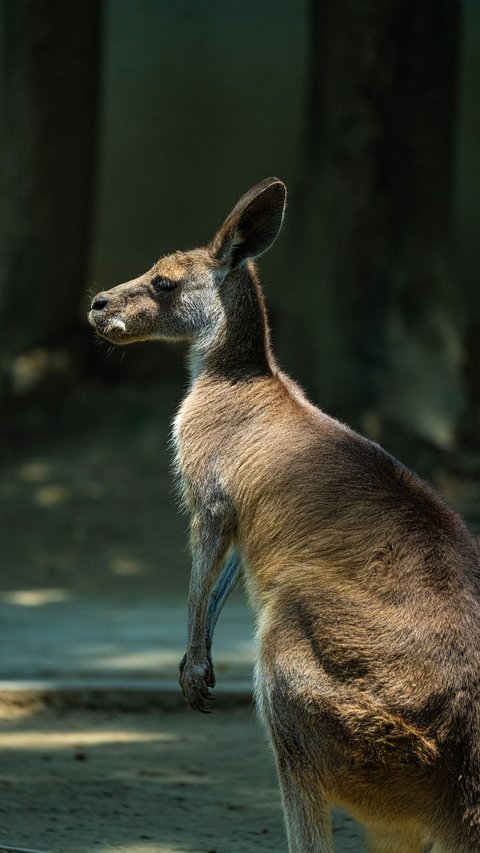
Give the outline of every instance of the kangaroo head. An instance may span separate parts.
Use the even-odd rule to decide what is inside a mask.
[[[277,178],[267,178],[248,191],[237,203],[213,239],[206,247],[186,252],[176,252],[162,258],[147,272],[137,278],[97,294],[93,300],[88,318],[98,333],[112,343],[121,345],[138,341],[156,339],[194,342],[213,329],[223,320],[221,292],[226,278],[249,260],[262,254],[272,245],[280,230],[284,213],[286,197],[286,186]]]

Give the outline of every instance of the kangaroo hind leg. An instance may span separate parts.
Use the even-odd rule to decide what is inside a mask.
[[[368,853],[422,853],[427,852],[420,836],[416,833],[405,833],[393,830],[376,830],[369,830],[367,834],[367,847]]]
[[[302,721],[286,698],[283,690],[278,688],[274,674],[260,664],[256,669],[256,694],[258,710],[270,737],[276,760],[277,772],[281,790],[285,823],[290,853],[334,853],[331,824],[330,805],[324,793],[318,771],[313,766],[312,757],[304,741]]]
[[[278,773],[282,796],[284,815],[289,848],[289,853],[334,853],[331,825],[330,809],[327,803],[304,785],[277,759]]]

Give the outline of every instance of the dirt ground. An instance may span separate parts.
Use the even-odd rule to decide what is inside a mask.
[[[100,711],[17,713],[0,719],[0,846],[33,848],[46,853],[170,853],[257,853],[286,850],[280,803],[271,754],[251,708],[217,710],[210,716],[194,715],[186,711],[160,711],[153,713],[115,713]],[[359,830],[348,816],[337,814],[333,823],[336,853],[360,853],[363,849]]]

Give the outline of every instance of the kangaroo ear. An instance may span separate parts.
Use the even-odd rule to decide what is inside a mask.
[[[248,259],[262,255],[273,243],[280,232],[286,205],[286,187],[279,179],[270,177],[260,182],[241,197],[217,233],[209,247],[215,257],[232,269]]]

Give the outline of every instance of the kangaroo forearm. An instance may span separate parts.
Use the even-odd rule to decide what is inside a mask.
[[[187,655],[195,659],[205,659],[207,650],[207,613],[210,594],[221,563],[229,546],[230,537],[228,527],[220,523],[217,515],[208,512],[194,518],[192,525],[192,553],[193,557],[189,591],[188,606]],[[220,607],[225,599],[224,594]]]
[[[203,562],[193,564],[191,573],[188,602],[187,631],[187,655],[196,659],[205,659],[207,651],[207,631],[206,626],[208,602],[214,579],[216,565],[207,567]]]
[[[214,631],[218,618],[226,600],[232,591],[238,579],[242,567],[240,556],[234,551],[230,556],[228,560],[217,579],[208,602],[206,618],[205,639],[207,658],[210,667],[211,683],[212,687],[215,681],[211,656],[211,650]],[[186,664],[187,654],[185,654],[180,664],[180,673],[182,674]],[[202,657],[203,647],[195,651],[198,657]]]

